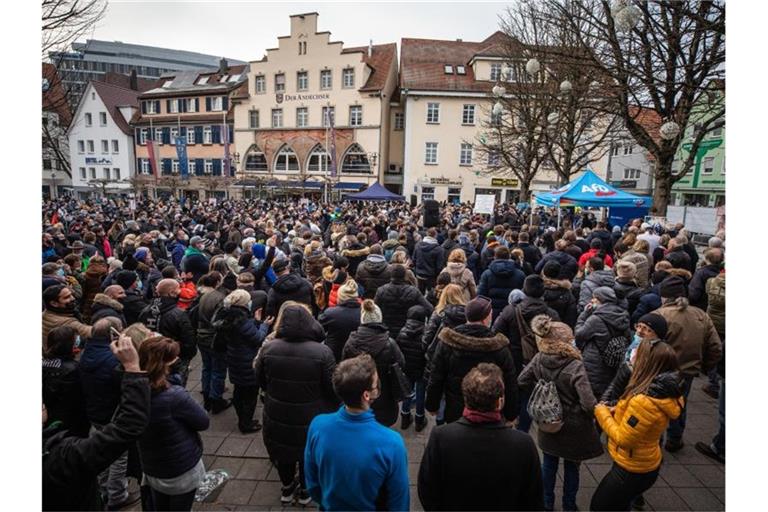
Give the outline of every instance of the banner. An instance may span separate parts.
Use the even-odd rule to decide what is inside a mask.
[[[330,160],[331,158],[330,167],[330,177],[337,177],[336,147],[335,140],[335,136],[334,115],[330,115],[330,112],[328,112],[328,125],[330,128]]]
[[[183,180],[189,179],[189,172],[187,150],[185,137],[177,136],[175,140],[176,149],[177,155],[179,162],[180,173]]]
[[[157,166],[157,159],[156,142],[150,139],[146,141],[148,153],[151,169],[151,174],[157,178],[160,174],[159,170]]]
[[[225,123],[222,127],[222,139],[224,147],[224,156],[222,172],[222,176],[230,176],[231,168],[230,160],[229,139],[229,134],[228,125]]]

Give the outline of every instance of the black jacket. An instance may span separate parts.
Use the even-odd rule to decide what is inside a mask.
[[[374,299],[377,289],[390,282],[391,275],[391,271],[385,259],[378,261],[371,261],[369,257],[360,264],[357,268],[355,279],[358,284],[362,286],[364,291],[363,298],[370,299]]]
[[[234,385],[245,386],[257,386],[256,376],[253,369],[253,361],[266,336],[267,330],[267,324],[258,324],[246,307],[233,305],[229,307],[223,307],[217,311],[213,322],[217,332],[217,343],[221,342],[226,348],[226,360],[229,371],[229,379]],[[225,347],[214,346],[217,351]]]
[[[613,337],[625,336],[628,342],[631,338],[629,331],[629,315],[627,311],[616,303],[607,302],[594,309],[588,308],[580,314],[575,330],[575,341],[577,346],[582,353],[583,361],[595,397],[600,397],[616,375],[616,369],[612,368],[605,364],[602,354]]]
[[[213,324],[214,316],[216,312],[229,292],[225,287],[221,286],[219,288],[207,291],[197,297],[197,304],[193,304],[189,309],[189,314],[193,327],[197,334],[197,340],[199,347],[211,349],[213,346],[216,330]]]
[[[525,243],[518,243],[516,248],[520,248],[523,252],[525,262],[529,263],[532,267],[536,267],[536,266],[542,257],[541,251],[536,247],[527,242]]]
[[[160,297],[153,300],[141,313],[139,320],[153,330],[178,342],[181,348],[180,359],[189,361],[197,354],[196,336],[187,312],[177,307],[177,299],[173,297]],[[154,321],[159,318],[158,324],[154,326]]]
[[[505,392],[505,402],[503,414],[509,422],[514,420],[518,413],[517,394],[518,396],[517,374],[509,346],[509,340],[502,333],[493,333],[489,328],[479,324],[462,324],[455,329],[443,328],[438,336],[439,341],[435,354],[426,394],[426,409],[431,412],[438,410],[441,398],[445,395],[445,422],[450,423],[460,418],[464,407],[464,402],[461,386],[464,376],[477,365],[484,362],[496,364],[504,374]]]
[[[523,318],[529,326],[532,319],[539,314],[545,314],[551,317],[553,320],[560,321],[560,317],[556,311],[550,307],[541,299],[527,297],[519,303],[514,305],[507,305],[493,324],[493,331],[504,335],[509,339],[511,352],[518,373],[522,370],[523,366],[529,362],[523,359],[523,354],[520,327],[516,315],[516,308],[520,308]]]
[[[306,304],[312,307],[313,301],[313,291],[311,283],[309,281],[294,273],[289,273],[279,277],[268,293],[267,304],[265,310],[266,315],[276,317],[283,303],[290,300]]]
[[[139,317],[143,310],[147,307],[148,303],[144,298],[142,293],[136,289],[132,289],[130,290],[126,290],[126,295],[121,302],[123,306],[123,313],[127,325],[131,325],[134,323],[139,322]]]
[[[423,339],[425,327],[426,311],[420,306],[414,306],[409,310],[406,323],[400,331],[396,339],[396,341],[405,358],[405,365],[403,369],[407,377],[413,382],[423,377],[426,364],[426,348],[423,343]]]
[[[626,280],[622,278],[617,278],[614,285],[614,291],[622,306],[626,303],[627,310],[630,316],[634,313],[642,296],[644,295],[644,290],[641,289],[634,280]]]
[[[343,351],[342,359],[348,359],[364,353],[371,355],[375,361],[380,381],[380,396],[373,403],[371,407],[378,422],[386,426],[390,426],[396,422],[398,415],[398,404],[393,397],[393,393],[389,376],[390,366],[396,362],[403,368],[406,361],[400,349],[390,337],[387,327],[381,323],[360,324],[358,329],[351,334]]]
[[[87,437],[90,428],[90,424],[86,410],[86,404],[77,361],[70,359],[65,359],[56,358],[42,360],[43,387],[43,401],[48,413],[48,422],[61,421],[63,425],[71,434],[81,437]]]
[[[128,326],[127,321],[123,313],[124,306],[119,301],[115,300],[104,294],[98,293],[94,298],[91,308],[91,317],[90,321],[93,326],[98,320],[111,316],[119,319],[122,323],[124,328]]]
[[[561,279],[573,280],[578,272],[578,261],[569,254],[563,251],[553,251],[544,255],[540,261],[535,265],[534,270],[537,273],[541,273],[546,263],[550,261],[555,261],[560,264],[561,268],[558,278]]]
[[[435,242],[428,242],[423,240],[416,245],[413,255],[414,269],[413,269],[415,276],[423,278],[436,278],[442,269],[443,254],[443,250],[441,246]]]
[[[539,456],[536,446],[530,436],[500,422],[494,423],[473,423],[462,417],[456,422],[434,428],[425,448],[418,474],[418,495],[425,510],[493,510],[528,511],[543,510],[543,487]]]
[[[101,510],[102,506],[97,475],[106,469],[135,442],[147,427],[149,416],[150,392],[147,374],[125,373],[122,378],[120,402],[112,421],[103,429],[83,439],[72,435],[60,426],[52,426],[43,431],[42,448],[43,452],[42,473],[43,510]]]
[[[438,343],[437,336],[438,332],[443,328],[453,328],[466,323],[465,305],[454,305],[452,304],[445,307],[443,311],[439,313],[435,311],[430,317],[424,330],[423,342],[427,350],[428,367],[431,363]]]
[[[555,280],[544,277],[545,289],[543,299],[546,304],[551,308],[556,311],[562,322],[567,324],[572,328],[574,327],[577,319],[577,302],[572,292],[571,283],[565,280]]]
[[[325,344],[331,349],[337,362],[341,360],[342,351],[348,339],[350,334],[356,330],[360,324],[360,319],[361,313],[360,304],[356,298],[341,302],[335,307],[328,308],[321,313],[318,319],[326,334]]]
[[[482,274],[477,289],[477,294],[490,298],[492,303],[493,319],[495,320],[508,303],[508,297],[512,290],[518,289],[522,289],[525,279],[525,275],[521,268],[513,260],[493,260]]]
[[[442,259],[440,263],[440,269],[444,268],[447,264],[450,253],[455,249],[459,248],[459,244],[458,240],[454,239],[447,238],[441,245],[442,253]]]
[[[331,349],[322,343],[323,329],[303,308],[293,307],[285,311],[281,326],[276,333],[276,338],[265,343],[256,361],[255,370],[260,388],[265,391],[263,418],[263,437],[265,446],[271,459],[281,462],[297,462],[303,460],[304,449],[309,425],[316,415],[334,410],[337,402],[332,385],[332,378],[335,362]]]
[[[406,322],[408,309],[415,305],[422,305],[430,314],[434,309],[417,288],[402,281],[392,279],[391,282],[383,286],[378,289],[375,298],[375,302],[381,309],[383,317],[383,323],[388,327],[390,336],[395,339]]]
[[[692,266],[691,258],[684,247],[677,247],[676,249],[668,251],[664,258],[666,260],[670,262],[674,268],[678,268],[687,270],[692,273],[696,270]]]
[[[591,244],[592,240],[596,238],[602,242],[602,247],[606,252],[607,254],[612,255],[613,251],[612,237],[610,232],[606,230],[601,229],[597,230],[593,230],[587,238],[586,241]]]
[[[708,306],[708,297],[706,291],[706,284],[709,279],[717,277],[720,272],[720,265],[707,265],[697,269],[692,278],[688,287],[688,294],[690,305],[694,306],[706,311]]]

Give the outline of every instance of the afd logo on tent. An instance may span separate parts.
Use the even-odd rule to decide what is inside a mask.
[[[582,185],[581,192],[584,193],[594,193],[596,196],[601,197],[615,195],[616,192],[601,184],[595,183],[591,185]]]

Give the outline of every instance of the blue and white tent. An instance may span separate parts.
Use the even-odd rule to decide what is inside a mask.
[[[651,208],[651,198],[647,196],[638,196],[613,187],[601,179],[590,170],[586,170],[579,178],[551,192],[535,192],[534,196],[537,204],[543,206],[562,206],[602,207],[639,208]]]

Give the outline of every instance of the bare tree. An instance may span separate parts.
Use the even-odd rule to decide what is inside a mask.
[[[93,28],[104,16],[107,5],[106,0],[42,0],[42,53],[43,59],[47,58],[50,52],[63,50],[78,38],[84,35]]]
[[[673,184],[686,176],[694,164],[699,147],[709,132],[721,126],[725,111],[723,104],[716,104],[705,119],[695,114],[713,80],[723,77],[725,58],[725,4],[719,0],[615,0],[612,5],[606,0],[543,0],[550,15],[549,22],[572,34],[581,51],[573,53],[561,52],[554,48],[546,48],[548,59],[574,59],[586,70],[610,79],[614,100],[611,111],[618,116],[624,129],[654,157],[654,173],[655,183],[652,212],[665,216]],[[643,125],[638,119],[639,107],[649,108],[657,112],[667,126],[664,137],[656,130]],[[698,126],[690,142],[690,152],[674,175],[672,165],[687,128],[693,121]]]

